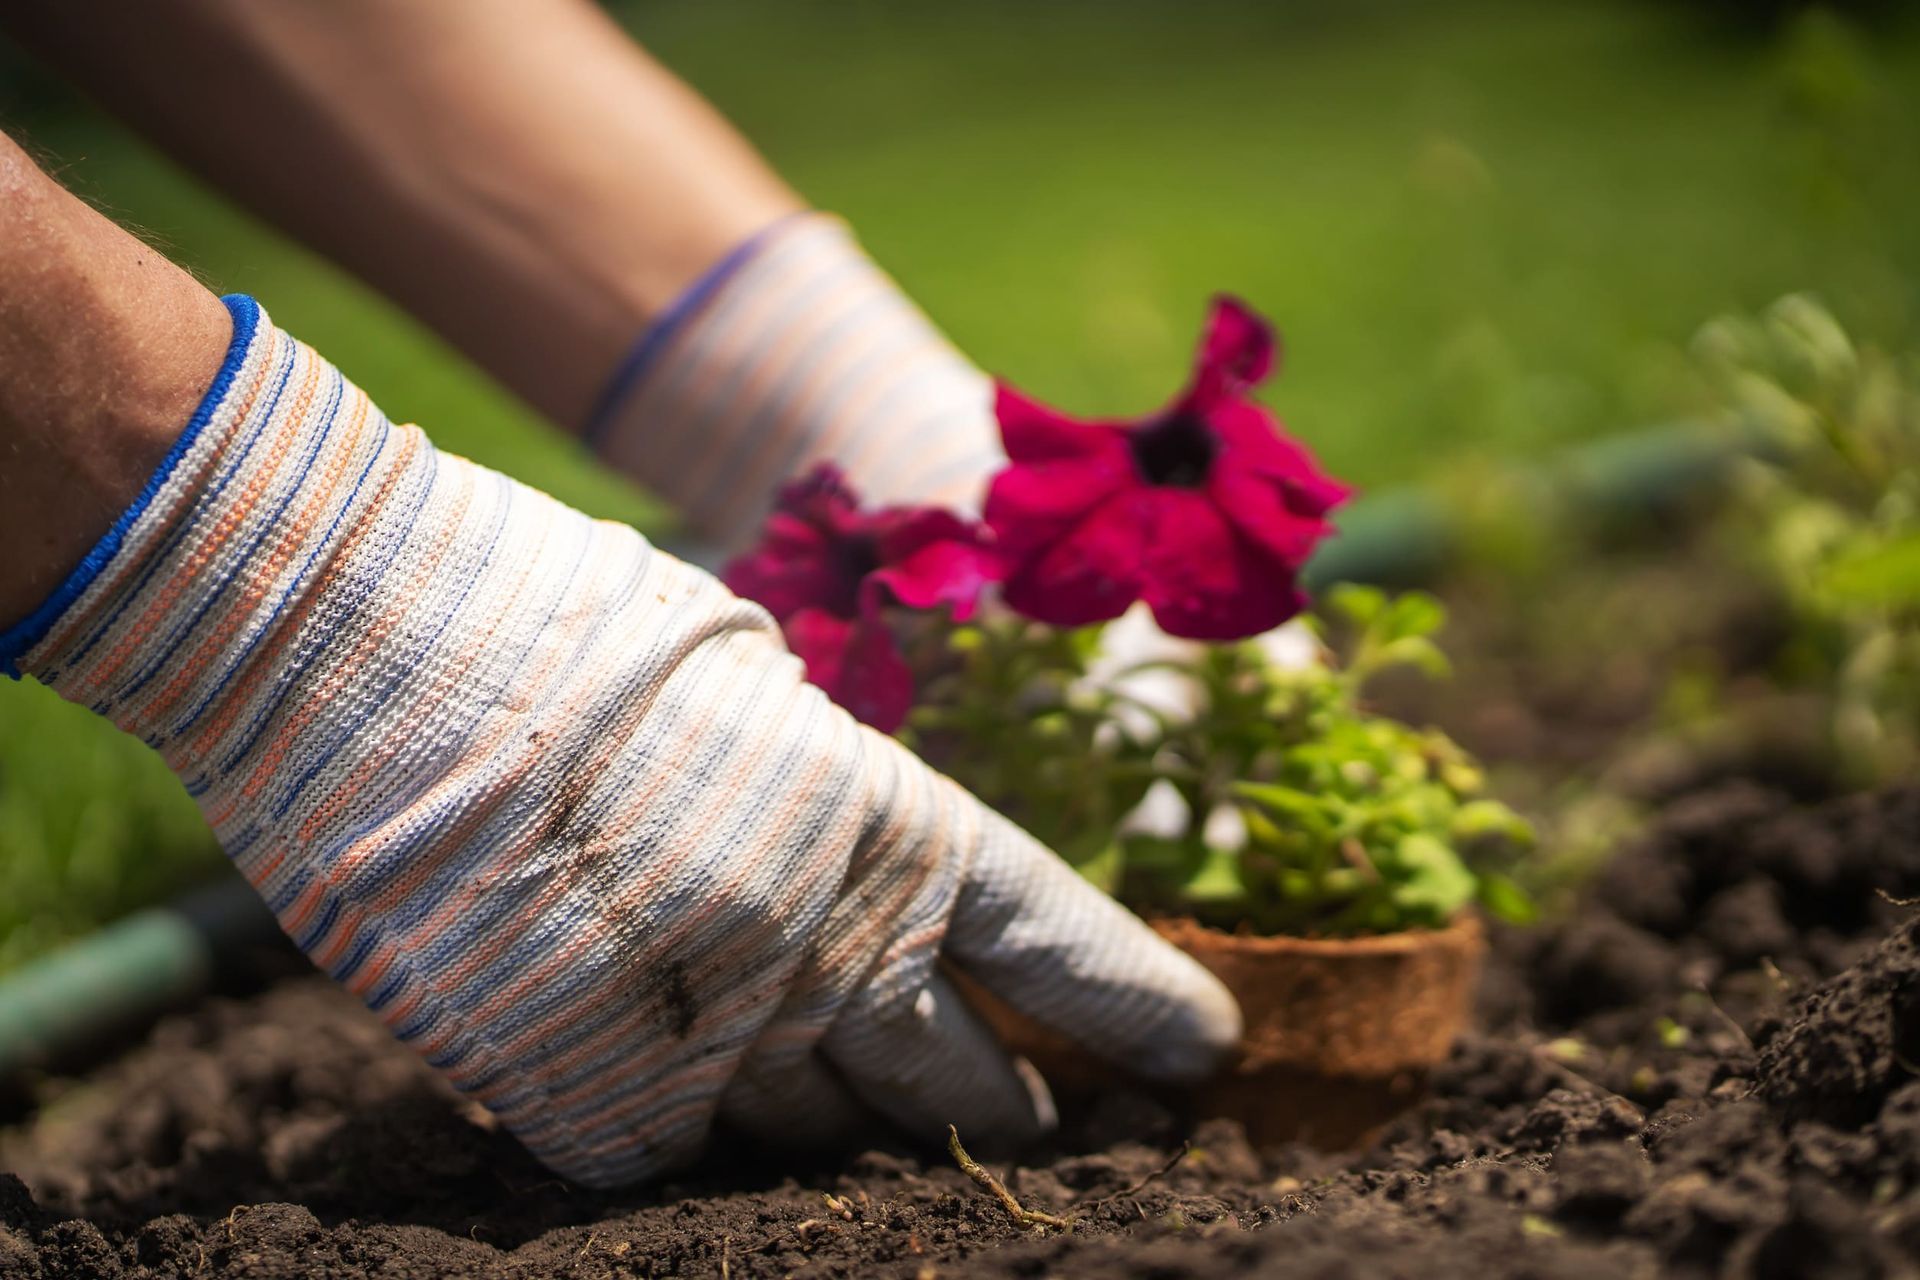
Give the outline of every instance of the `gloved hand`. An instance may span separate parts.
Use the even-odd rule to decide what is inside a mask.
[[[864,253],[843,223],[828,215],[805,212],[774,223],[721,261],[646,332],[607,390],[585,434],[603,458],[679,504],[692,529],[729,547],[739,545],[760,523],[780,487],[824,461],[834,462],[871,505],[937,505],[977,514],[990,477],[1006,463],[994,414],[992,383],[941,336],[923,314]]]
[[[870,1107],[917,1133],[1031,1134],[1047,1110],[941,973],[950,962],[1021,1010],[1140,1072],[1173,1078],[1201,1074],[1238,1037],[1238,1010],[1217,982],[1015,828],[806,685],[766,614],[618,525],[593,521],[504,477],[435,450],[416,428],[394,425],[315,353],[274,328],[250,299],[229,299],[236,334],[220,376],[149,489],[52,600],[0,640],[0,657],[157,746],[200,803],[226,849],[305,951],[560,1173],[609,1185],[654,1173],[695,1154],[718,1113],[768,1136],[826,1138],[870,1122]]]

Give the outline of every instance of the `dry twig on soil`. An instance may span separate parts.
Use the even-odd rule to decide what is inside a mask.
[[[983,1189],[995,1197],[1017,1223],[1029,1227],[1055,1227],[1069,1231],[1072,1225],[1070,1219],[1023,1207],[994,1174],[970,1156],[962,1144],[955,1126],[949,1125],[949,1150],[961,1171]]]

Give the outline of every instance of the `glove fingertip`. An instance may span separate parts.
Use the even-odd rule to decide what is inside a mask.
[[[1140,1039],[1140,1049],[1129,1065],[1142,1076],[1174,1083],[1190,1083],[1206,1078],[1226,1063],[1237,1049],[1243,1030],[1243,1019],[1238,1003],[1219,979],[1182,953],[1168,959],[1190,970],[1173,985],[1179,996],[1167,1003],[1168,1015]]]

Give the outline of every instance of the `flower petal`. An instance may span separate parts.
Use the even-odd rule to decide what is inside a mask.
[[[1144,599],[1167,634],[1198,640],[1239,639],[1269,630],[1300,611],[1306,601],[1295,581],[1298,569],[1330,527],[1322,517],[1349,495],[1297,443],[1281,435],[1271,414],[1245,397],[1275,366],[1277,343],[1272,326],[1236,298],[1215,298],[1189,389],[1164,412],[1131,424],[1076,422],[1001,385],[996,403],[1011,464],[993,480],[985,515],[1008,571],[1003,594],[1008,604],[1028,617],[1072,627],[1115,618],[1135,599]],[[1205,426],[1215,444],[1192,466],[1135,465],[1133,431],[1175,428],[1191,431]],[[1163,443],[1157,435],[1139,448]]]
[[[790,649],[805,662],[808,678],[859,720],[889,734],[904,722],[913,701],[913,675],[899,652],[892,635],[877,610],[867,609],[856,619],[841,618],[820,609],[805,609],[788,618],[783,627]]]
[[[829,532],[842,533],[850,531],[861,519],[859,497],[838,466],[831,462],[821,462],[799,478],[782,486],[775,504],[775,512],[788,514]]]
[[[783,619],[800,608],[838,603],[842,612],[850,613],[856,596],[845,580],[827,532],[788,513],[777,512],[768,518],[757,547],[730,560],[722,571],[722,580],[735,594],[763,605],[777,619]]]
[[[1001,575],[997,561],[982,549],[954,543],[932,545],[901,564],[875,573],[870,580],[885,586],[902,606],[924,610],[948,606],[955,621],[965,622],[972,617],[984,588]]]
[[[1319,516],[1300,514],[1290,502],[1286,482],[1253,471],[1221,466],[1210,479],[1207,492],[1217,510],[1226,518],[1236,532],[1271,560],[1297,567],[1305,564],[1318,543],[1334,531],[1331,524]]]
[[[1100,502],[1064,534],[1012,563],[1002,591],[1008,606],[1027,617],[1056,626],[1079,626],[1116,618],[1138,598],[1149,528],[1137,508],[1151,495],[1145,488],[1122,489]]]
[[[804,476],[784,486],[755,546],[726,564],[721,579],[736,594],[759,603],[779,620],[808,605],[825,607],[850,617],[858,605],[858,582],[851,574],[841,545],[863,532],[857,496],[834,464],[823,462]]]
[[[1003,382],[995,382],[995,410],[1006,454],[1015,463],[1040,463],[1099,454],[1116,446],[1124,448],[1124,424],[1080,421],[1029,398]]]
[[[1222,449],[1216,468],[1220,472],[1256,472],[1282,482],[1288,508],[1298,515],[1320,516],[1349,499],[1353,491],[1324,472],[1308,448],[1284,433],[1274,415],[1261,405],[1245,400],[1216,404],[1206,417]]]
[[[1276,361],[1277,339],[1272,325],[1240,300],[1224,293],[1213,298],[1207,325],[1197,356],[1192,397],[1207,402],[1223,397],[1241,395],[1270,375]]]
[[[1300,611],[1306,601],[1296,584],[1293,564],[1266,556],[1255,545],[1238,536],[1228,518],[1197,490],[1154,490],[1145,514],[1148,528],[1140,593],[1163,630],[1176,637],[1214,641],[1242,639],[1267,631]]]
[[[1121,491],[1137,486],[1139,481],[1123,438],[1116,433],[1112,447],[1097,455],[1042,464],[1012,464],[996,475],[990,487],[984,511],[984,520],[993,533],[997,550],[1002,556],[1023,559],[1069,534],[1096,508]]]
[[[947,511],[928,508],[882,513],[889,524],[878,537],[882,567],[869,575],[868,581],[882,585],[904,606],[921,609],[950,606],[957,621],[969,619],[984,587],[998,577],[998,561],[985,544],[982,531]]]

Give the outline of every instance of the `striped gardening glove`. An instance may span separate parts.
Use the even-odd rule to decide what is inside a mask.
[[[1238,1011],[1219,985],[1021,832],[806,685],[766,614],[619,525],[593,521],[504,477],[435,450],[417,428],[393,425],[327,363],[236,297],[231,353],[195,416],[148,489],[51,600],[0,639],[0,659],[154,744],[188,785],[232,858],[306,953],[559,1172],[592,1185],[636,1180],[693,1156],[718,1115],[765,1136],[824,1140],[857,1133],[875,1111],[924,1136],[948,1124],[1019,1138],[1043,1126],[1048,1107],[955,994],[942,965],[954,965],[1025,1012],[1146,1073],[1178,1078],[1203,1072],[1238,1035]]]
[[[867,258],[843,223],[827,214],[809,213],[786,217],[755,236],[714,267],[651,327],[613,379],[587,427],[586,439],[606,461],[680,504],[693,532],[735,547],[757,528],[781,486],[823,461],[835,462],[869,503],[936,505],[977,513],[991,475],[1005,464],[989,379],[956,351],[887,276]]]

